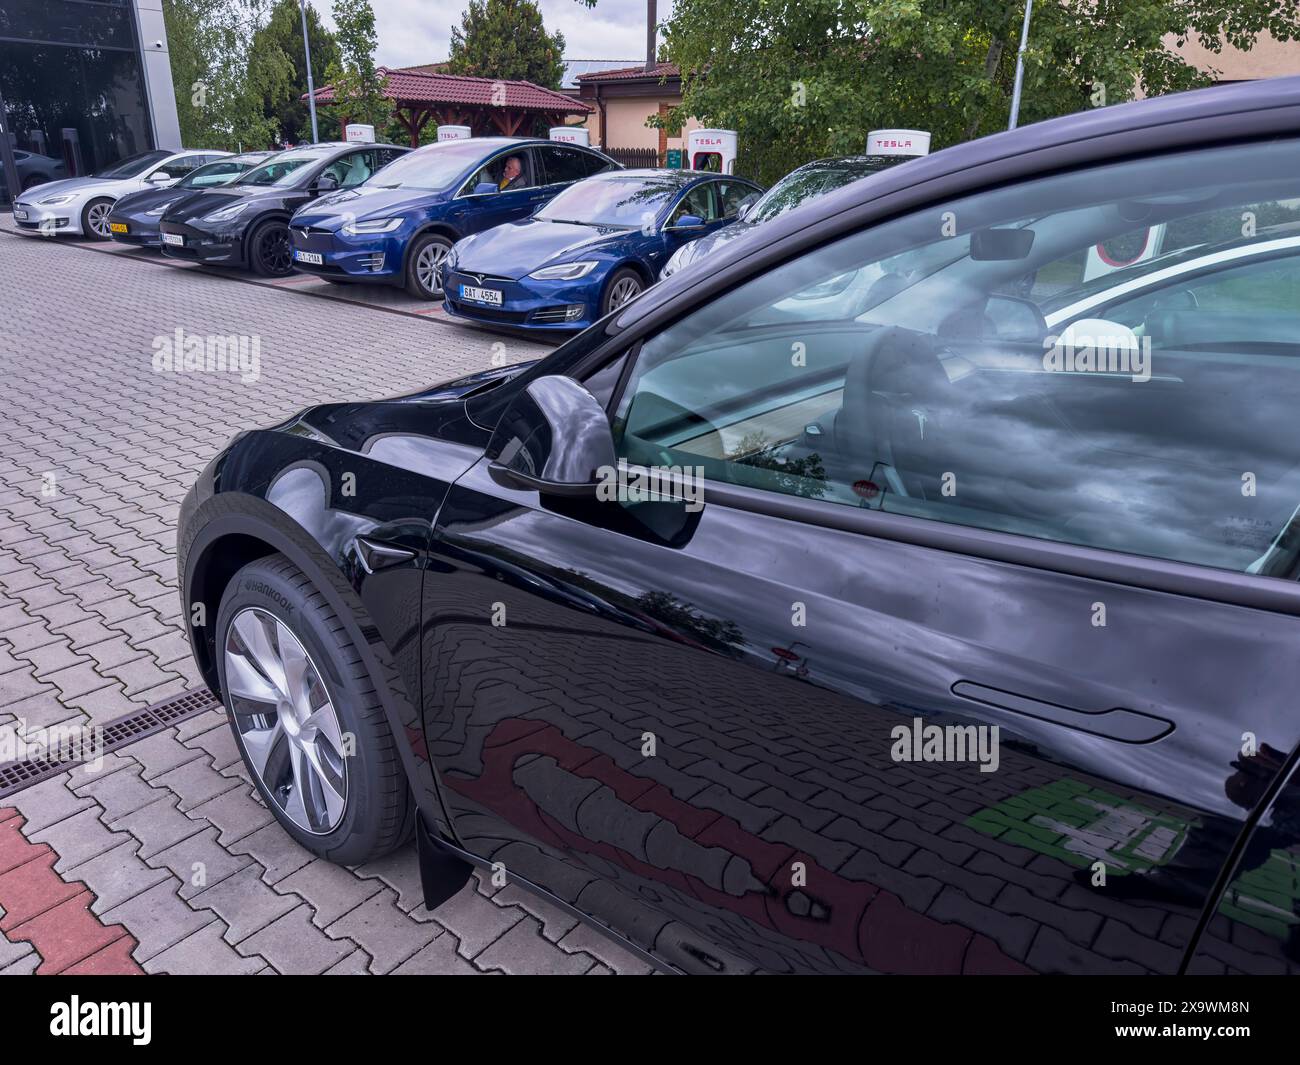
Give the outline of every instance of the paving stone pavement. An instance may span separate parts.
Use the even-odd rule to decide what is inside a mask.
[[[0,340],[0,751],[53,725],[99,724],[199,684],[180,625],[174,558],[176,509],[196,474],[229,436],[243,427],[275,423],[311,402],[395,394],[489,366],[503,343],[511,361],[543,355],[545,348],[447,325],[0,231],[0,275],[5,278],[5,327]],[[351,871],[315,859],[279,830],[247,781],[222,714],[210,712],[106,757],[99,769],[82,767],[0,800],[0,972],[319,973],[642,972],[643,962],[522,890],[496,888],[479,876],[434,912],[422,906],[413,848]],[[154,372],[154,340],[181,329],[189,334],[257,337],[260,376],[248,383],[231,374]]]

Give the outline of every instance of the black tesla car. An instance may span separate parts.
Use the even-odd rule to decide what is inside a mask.
[[[416,835],[429,905],[463,881],[468,862],[561,902],[665,969],[688,972],[1101,973],[1283,973],[1299,968],[1300,569],[1300,77],[1223,87],[1077,114],[944,150],[810,201],[645,293],[533,365],[495,370],[394,399],[329,403],[234,438],[204,471],[182,506],[178,552],[184,611],[201,674],[226,703],[236,740],[268,807],[303,847],[344,864],[365,861]]]
[[[360,184],[382,167],[411,149],[393,145],[333,142],[309,145],[281,152],[227,185],[204,191],[173,204],[162,217],[160,228],[163,252],[166,256],[246,269],[263,276],[282,276],[293,269],[287,222],[293,212],[319,195]]]
[[[226,185],[273,155],[272,151],[256,151],[219,159],[193,170],[172,187],[148,189],[121,197],[113,205],[107,221],[111,237],[115,241],[141,247],[156,248],[161,246],[160,224],[163,215],[181,200],[208,189]]]

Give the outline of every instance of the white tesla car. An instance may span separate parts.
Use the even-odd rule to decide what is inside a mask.
[[[15,200],[12,216],[19,227],[48,234],[67,233],[83,235],[92,239],[107,240],[110,236],[108,216],[116,200],[122,196],[147,189],[169,187],[199,166],[231,154],[223,151],[175,151],[160,149],[125,158],[98,174],[48,182],[25,191]]]

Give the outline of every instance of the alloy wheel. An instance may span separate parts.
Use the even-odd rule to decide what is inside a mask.
[[[347,806],[347,772],[342,731],[329,693],[306,648],[283,622],[258,607],[245,607],[230,622],[224,648],[225,681],[228,704],[252,769],[284,816],[306,832],[326,835],[339,825]]]
[[[262,234],[259,244],[258,252],[261,262],[269,273],[283,273],[289,271],[292,263],[289,233],[287,227],[273,226],[267,228]]]
[[[95,235],[106,239],[112,236],[108,219],[112,209],[112,203],[95,203],[87,210],[87,222]]]
[[[610,290],[608,300],[608,310],[613,311],[628,303],[642,292],[641,283],[635,278],[629,276],[617,279]]]
[[[447,256],[449,250],[447,246],[437,242],[427,244],[418,251],[415,265],[416,275],[421,287],[435,297],[442,296],[442,288],[440,279],[441,267]]]

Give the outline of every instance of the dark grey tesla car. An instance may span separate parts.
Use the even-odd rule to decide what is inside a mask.
[[[236,437],[203,473],[183,505],[178,550],[184,610],[199,669],[228,707],[234,736],[268,807],[304,848],[344,863],[365,861],[416,835],[431,906],[475,864],[570,907],[664,968],[687,972],[1132,973],[1288,972],[1299,966],[1300,617],[1300,77],[1220,88],[1093,111],[968,143],[849,185],[789,212],[651,290],[541,360],[382,401],[339,400]]]

